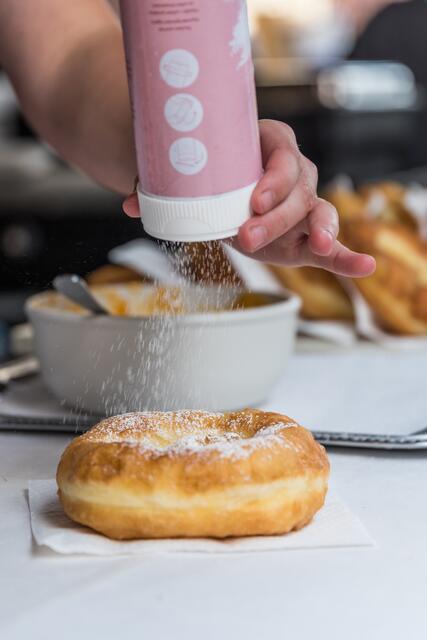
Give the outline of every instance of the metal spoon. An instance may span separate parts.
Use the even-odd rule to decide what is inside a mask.
[[[73,302],[81,306],[95,315],[108,315],[108,311],[101,306],[92,294],[85,281],[79,276],[75,274],[64,274],[56,277],[53,282],[54,289]]]

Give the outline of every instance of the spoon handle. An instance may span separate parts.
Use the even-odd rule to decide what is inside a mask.
[[[105,315],[108,313],[95,299],[85,281],[76,274],[64,274],[56,277],[53,282],[53,285],[56,290],[73,302],[83,307],[95,315]]]

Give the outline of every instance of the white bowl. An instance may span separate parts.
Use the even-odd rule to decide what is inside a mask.
[[[74,408],[103,415],[140,410],[175,410],[180,409],[231,410],[260,404],[283,373],[294,345],[300,300],[295,296],[264,294],[268,303],[264,306],[239,310],[167,316],[154,315],[146,317],[86,316],[49,307],[45,304],[52,292],[33,296],[27,303],[27,312],[34,329],[36,350],[46,386],[58,398]]]

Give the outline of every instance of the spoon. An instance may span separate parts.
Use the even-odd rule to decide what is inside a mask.
[[[56,291],[60,293],[73,302],[81,306],[95,315],[108,315],[107,310],[102,307],[95,298],[84,280],[79,276],[75,274],[65,274],[56,277],[53,282],[53,285]]]

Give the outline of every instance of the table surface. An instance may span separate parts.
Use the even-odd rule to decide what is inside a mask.
[[[427,637],[427,617],[425,613],[427,594],[427,453],[394,453],[331,450],[332,486],[365,525],[377,544],[375,548],[305,550],[221,556],[172,554],[137,558],[64,557],[34,546],[30,531],[26,488],[29,479],[53,478],[60,453],[71,436],[52,434],[0,433],[0,637],[6,640],[43,639],[151,638],[156,636],[162,640],[261,639],[273,637],[361,640],[420,640]],[[350,410],[345,402],[341,416]],[[398,406],[405,402],[404,397],[396,400]],[[306,357],[299,353],[295,363]]]

